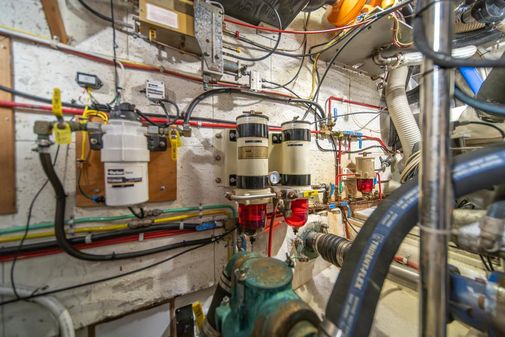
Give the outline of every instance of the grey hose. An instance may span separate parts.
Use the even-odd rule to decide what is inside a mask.
[[[407,99],[406,90],[406,83],[408,75],[408,67],[400,67],[390,71],[386,88],[386,100],[390,116],[399,136],[405,158],[409,158],[412,153],[414,146],[421,142],[421,132],[414,117]]]
[[[69,312],[56,298],[49,296],[42,296],[30,299],[29,301],[36,303],[42,306],[48,310],[55,317],[58,322],[60,335],[63,337],[75,337],[75,332],[73,322]],[[0,286],[0,296],[15,296],[12,288],[4,286]],[[32,296],[33,290],[29,290],[25,288],[16,287],[18,294],[23,297],[27,297]]]

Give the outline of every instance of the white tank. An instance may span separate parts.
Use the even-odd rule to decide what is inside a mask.
[[[282,145],[282,149],[281,180],[281,184],[287,186],[311,186],[310,163],[310,149],[311,135],[310,128],[311,124],[307,121],[292,120],[281,125],[283,138]]]
[[[129,206],[142,203],[147,202],[149,197],[148,184],[148,163],[150,159],[150,155],[145,134],[145,129],[141,123],[135,121],[120,119],[111,119],[107,125],[103,126],[103,147],[101,151],[101,159],[104,164],[105,188],[105,202],[107,206]]]

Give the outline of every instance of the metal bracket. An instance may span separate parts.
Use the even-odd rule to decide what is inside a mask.
[[[281,144],[282,142],[282,133],[273,133],[272,136],[272,144]]]
[[[237,182],[237,176],[233,174],[234,175],[230,175],[229,178],[229,185],[232,186],[236,186]]]
[[[229,140],[233,142],[236,142],[237,139],[237,135],[236,130],[230,130],[229,133]]]
[[[202,51],[202,67],[204,82],[204,86],[211,81],[219,80],[222,76],[224,71],[223,50],[223,38],[222,34],[223,14],[222,10],[208,2],[197,0],[194,3],[194,23],[195,37]]]

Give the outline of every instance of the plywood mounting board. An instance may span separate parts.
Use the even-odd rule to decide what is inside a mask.
[[[80,192],[79,185],[79,177],[80,179],[80,186],[83,192],[89,195],[103,195],[105,191],[104,178],[104,169],[101,160],[100,151],[90,151],[86,138],[86,143],[84,147],[85,159],[82,163],[80,160],[82,151],[82,142],[83,136],[81,131],[76,136],[76,203],[77,207],[93,207],[100,206],[87,198]],[[177,162],[171,159],[170,153],[170,149],[164,152],[151,152],[148,168],[149,180],[149,202],[164,202],[176,200],[177,196]]]
[[[10,108],[0,108],[0,136],[0,142],[2,149],[0,152],[0,174],[2,185],[2,191],[0,194],[0,214],[12,214],[16,212],[16,185],[15,162],[15,128],[14,111]],[[10,88],[12,87],[12,79],[11,38],[0,35],[0,84]],[[6,101],[11,101],[13,98],[11,94],[0,90],[0,99]]]

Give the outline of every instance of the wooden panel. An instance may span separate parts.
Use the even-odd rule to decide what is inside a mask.
[[[2,148],[0,152],[0,174],[2,185],[2,190],[0,193],[0,214],[11,214],[16,212],[16,186],[15,163],[15,135],[14,114],[13,109],[5,108],[0,108],[0,143]],[[11,44],[10,38],[0,35],[0,84],[8,87],[12,87],[12,75]],[[9,101],[12,100],[12,95],[6,92],[0,91],[0,99]]]
[[[177,162],[172,160],[170,154],[170,149],[164,152],[151,152],[148,166],[149,176],[149,202],[163,202],[176,200],[177,194]],[[82,147],[82,134],[80,131],[76,137],[76,177],[79,177],[79,171],[82,166],[82,174],[80,183],[83,192],[89,195],[103,195],[105,191],[104,178],[104,169],[101,160],[100,151],[89,151],[88,143],[86,142],[84,150],[85,156],[85,162],[80,162]],[[95,207],[98,205],[80,193],[79,188],[79,181],[76,181],[76,205],[79,207]]]
[[[68,35],[67,35],[57,0],[41,0],[42,5],[49,28],[51,36],[57,36],[62,43],[68,43],[69,39]]]

